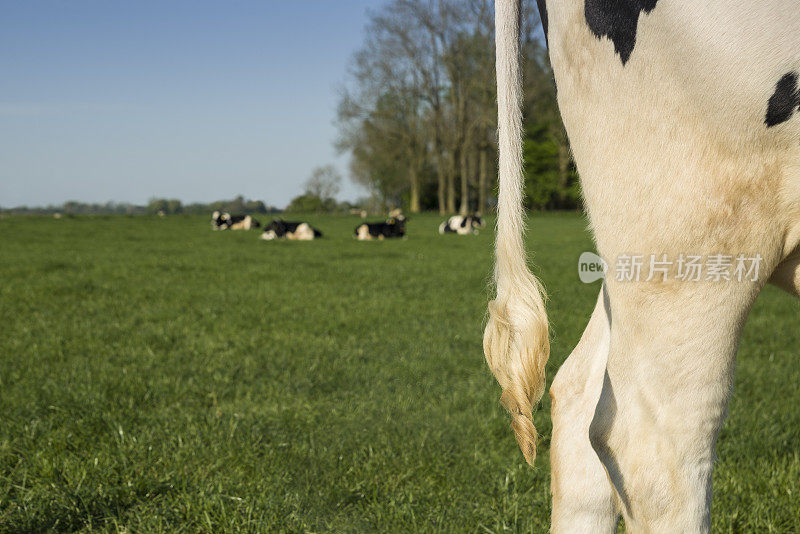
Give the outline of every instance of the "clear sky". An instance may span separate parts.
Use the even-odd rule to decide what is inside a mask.
[[[338,157],[332,145],[337,133],[332,121],[350,56],[362,42],[367,10],[379,7],[383,0],[253,0],[185,1],[167,0],[0,0],[0,206],[60,204],[65,201],[145,203],[152,196],[178,198],[185,202],[218,200],[241,194],[281,207],[302,190],[302,184],[315,166],[332,162],[344,176],[341,198],[354,198],[364,193],[349,181],[346,157]]]

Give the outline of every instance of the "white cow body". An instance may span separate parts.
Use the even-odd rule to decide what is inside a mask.
[[[315,237],[314,230],[306,223],[301,223],[297,228],[295,232],[287,234],[287,239],[292,240],[313,240]]]
[[[551,388],[554,425],[552,443],[553,532],[614,532],[620,513],[631,532],[708,532],[714,448],[729,398],[739,337],[753,301],[769,279],[797,295],[800,284],[800,112],[771,127],[764,120],[777,83],[788,71],[800,72],[800,11],[795,0],[731,1],[659,0],[639,14],[635,45],[625,63],[609,37],[598,38],[586,22],[586,0],[547,1],[548,45],[558,91],[558,102],[582,183],[585,203],[600,255],[612,266],[620,256],[635,254],[760,255],[764,260],[754,281],[683,281],[650,276],[645,263],[640,283],[608,279],[582,340],[556,375]],[[502,190],[504,158],[516,158],[513,121],[504,137],[502,105],[514,105],[514,82],[500,56],[515,51],[503,47],[506,27],[498,20],[498,89],[501,122],[501,176],[497,279],[498,293],[486,335],[487,360],[504,389],[503,403],[511,410],[523,453],[535,445],[535,430],[526,415],[541,390],[547,347],[541,338],[546,322],[537,285],[527,279],[523,249],[508,236],[519,231],[516,200]],[[515,0],[498,0],[498,19],[516,4]],[[506,180],[514,187],[514,165],[506,163]]]

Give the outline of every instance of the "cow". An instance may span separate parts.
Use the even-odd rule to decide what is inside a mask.
[[[478,229],[484,227],[485,223],[479,215],[474,214],[467,216],[462,216],[458,215],[450,217],[447,221],[441,223],[439,227],[439,233],[441,234],[454,233],[459,235],[476,234],[478,233]]]
[[[229,214],[218,211],[213,211],[211,221],[212,230],[223,230],[227,229],[227,219],[229,216]]]
[[[737,347],[746,318],[757,295],[768,281],[800,297],[800,11],[795,0],[622,0],[538,0],[561,113],[579,175],[587,213],[600,257],[611,267],[641,254],[660,258],[761,258],[760,267],[751,277],[680,277],[683,264],[644,263],[640,278],[607,274],[582,339],[556,374],[550,389],[553,426],[550,453],[553,501],[551,532],[614,533],[621,514],[629,532],[709,532],[711,481],[716,442],[731,392]],[[527,462],[534,462],[537,435],[530,412],[545,391],[545,366],[550,348],[542,285],[527,267],[522,206],[521,91],[519,56],[520,0],[496,0],[496,58],[499,122],[499,190],[494,279],[496,292],[483,338],[487,363],[502,388],[501,402],[511,414],[513,431]]]
[[[248,230],[260,227],[259,221],[249,215],[238,215],[232,216],[227,212],[223,212],[215,211],[212,215],[212,229],[217,230],[224,230],[228,229],[233,230]]]
[[[368,223],[364,223],[357,226],[354,231],[354,237],[358,240],[372,240],[376,239],[380,240],[392,238],[401,238],[405,236],[405,223],[407,219],[401,214],[397,216],[388,218],[386,222]]]
[[[264,230],[261,235],[261,239],[266,240],[282,239],[307,241],[322,237],[322,233],[305,222],[293,222],[277,219],[272,221],[269,225],[265,226]]]

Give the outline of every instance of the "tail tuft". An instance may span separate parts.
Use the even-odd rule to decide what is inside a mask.
[[[527,462],[532,465],[536,454],[537,432],[532,419],[533,406],[542,398],[545,386],[545,367],[549,354],[549,335],[542,288],[538,281],[530,273],[525,283],[514,284],[513,293],[504,295],[498,290],[498,297],[489,303],[489,319],[485,330],[483,346],[488,365],[503,390],[500,401],[512,417],[511,425],[520,448]]]

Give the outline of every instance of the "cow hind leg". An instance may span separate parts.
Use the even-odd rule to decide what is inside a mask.
[[[551,532],[568,534],[575,533],[615,533],[619,515],[612,486],[603,466],[590,443],[589,430],[602,389],[610,338],[610,328],[607,309],[608,303],[603,290],[588,325],[578,345],[558,371],[550,390],[553,430],[550,455],[552,479],[553,508]]]
[[[652,293],[635,284],[611,286],[611,339],[602,390],[589,431],[590,441],[612,482],[629,532],[708,532],[711,495],[711,480],[717,435],[725,415],[733,377],[735,353],[744,320],[759,288],[745,284],[700,284],[675,288],[670,292]]]

